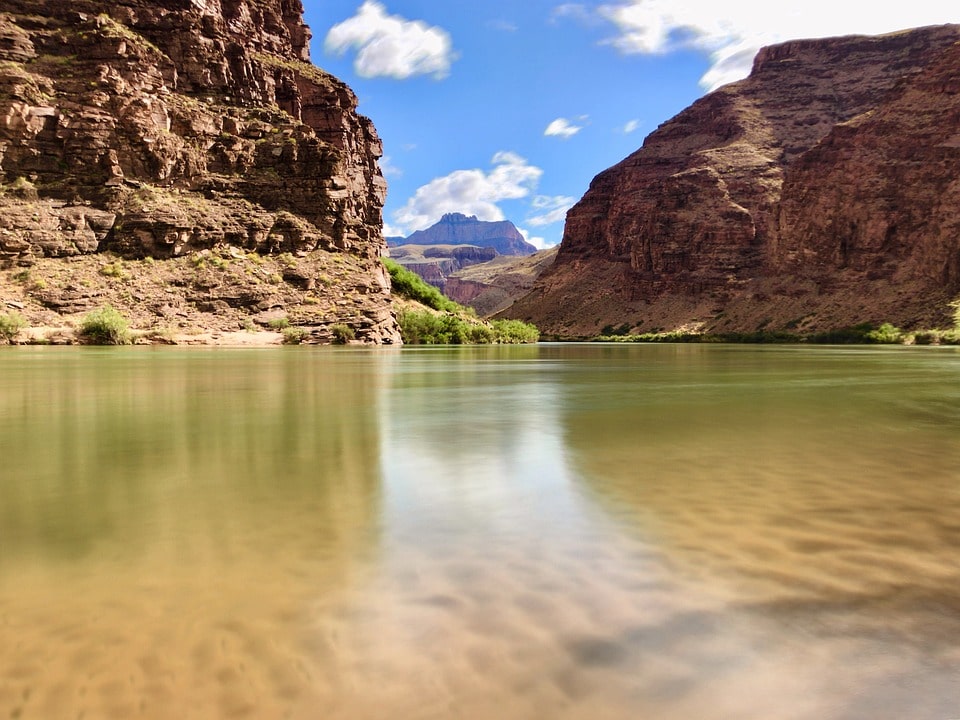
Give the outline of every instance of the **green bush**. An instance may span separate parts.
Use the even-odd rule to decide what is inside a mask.
[[[110,306],[106,306],[88,314],[83,318],[78,334],[84,343],[99,345],[122,345],[130,343],[129,322],[117,310]]]
[[[830,330],[808,336],[808,342],[819,344],[869,344],[874,341],[869,339],[869,335],[876,329],[870,323],[864,323],[855,326]]]
[[[869,342],[879,344],[897,344],[902,342],[904,337],[902,331],[889,323],[883,323],[880,327],[868,332],[866,337]]]
[[[290,323],[289,319],[285,317],[279,318],[274,318],[268,321],[267,324],[270,328],[277,331],[281,331],[285,329],[290,327]]]
[[[353,328],[343,323],[338,323],[331,326],[331,332],[335,343],[340,344],[346,344],[355,339],[355,332]]]
[[[425,281],[416,274],[394,261],[384,257],[383,262],[390,275],[393,291],[398,294],[439,311],[453,312],[462,311],[462,307],[442,294],[438,289]]]
[[[518,320],[496,320],[492,322],[494,337],[494,342],[504,344],[513,344],[536,343],[539,339],[539,331],[534,325]]]
[[[283,344],[293,345],[297,345],[302,343],[307,334],[305,329],[297,327],[287,327],[282,330],[283,340]]]
[[[26,320],[20,313],[14,311],[9,313],[0,314],[0,338],[11,343],[14,339],[28,324]]]
[[[499,320],[491,323],[465,318],[451,314],[435,314],[428,311],[404,310],[397,315],[404,344],[438,345],[511,343],[533,343],[539,339],[539,332],[534,326],[515,320]]]

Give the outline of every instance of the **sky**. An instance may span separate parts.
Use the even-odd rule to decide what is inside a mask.
[[[345,81],[359,97],[359,111],[372,119],[385,146],[380,165],[389,186],[384,213],[385,235],[406,235],[434,224],[444,213],[459,212],[486,220],[511,220],[534,246],[548,247],[561,242],[565,212],[586,192],[593,177],[638,149],[646,135],[710,90],[748,75],[754,53],[764,45],[796,38],[881,33],[925,25],[960,22],[960,12],[952,1],[928,0],[862,5],[823,0],[724,0],[597,0],[591,3],[538,0],[303,0],[306,20],[313,33],[312,62]]]

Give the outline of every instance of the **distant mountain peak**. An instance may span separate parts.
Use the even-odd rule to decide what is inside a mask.
[[[392,246],[405,245],[470,245],[493,248],[501,255],[520,256],[532,255],[538,249],[526,241],[514,224],[508,220],[494,221],[483,221],[474,216],[470,216],[460,213],[446,213],[432,226],[423,230],[419,230],[404,239],[390,238],[388,244]]]

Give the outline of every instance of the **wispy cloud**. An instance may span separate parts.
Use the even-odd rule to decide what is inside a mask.
[[[599,20],[596,14],[585,3],[562,3],[554,8],[551,12],[550,17],[550,23],[555,24],[562,19],[571,19],[587,25],[597,24]]]
[[[914,0],[908,3],[874,3],[866,13],[861,6],[839,4],[832,0],[784,0],[774,3],[757,3],[753,0],[728,0],[720,4],[713,0],[622,0],[600,5],[596,12],[615,26],[618,33],[607,41],[624,53],[666,53],[681,49],[697,49],[710,57],[711,65],[700,84],[708,90],[749,75],[754,55],[762,46],[795,38],[811,38],[850,34],[878,34],[912,27],[960,21],[960,14],[952,4],[936,0]]]
[[[636,119],[630,119],[621,129],[624,134],[630,134],[636,131],[640,126],[640,121]]]
[[[497,19],[486,22],[486,25],[492,29],[504,32],[515,32],[519,30],[518,25],[511,21],[503,19]]]
[[[525,222],[531,226],[538,227],[549,225],[564,220],[567,212],[576,202],[575,197],[565,196],[549,196],[537,195],[531,203],[531,207],[537,214],[528,217]]]
[[[548,125],[544,132],[544,136],[553,136],[560,137],[564,139],[568,139],[579,132],[583,129],[583,125],[575,125],[565,118],[557,118]]]
[[[354,68],[358,75],[365,78],[384,77],[403,79],[419,75],[431,75],[440,80],[448,75],[455,56],[450,35],[443,29],[418,20],[412,21],[396,15],[389,15],[384,5],[376,0],[365,0],[354,16],[332,27],[327,34],[324,45],[326,52],[342,56],[349,49],[356,50]]]
[[[385,155],[380,158],[378,162],[381,172],[384,177],[398,177],[403,175],[403,172],[400,168],[393,164],[391,157]]]
[[[475,215],[481,220],[498,221],[506,218],[497,203],[505,200],[518,199],[529,196],[538,183],[543,171],[539,168],[528,163],[526,159],[512,152],[498,152],[492,157],[490,170],[475,169],[459,170],[433,180],[418,189],[403,208],[394,213],[393,220],[408,232],[426,228],[438,221],[446,213],[458,212],[468,215]]]

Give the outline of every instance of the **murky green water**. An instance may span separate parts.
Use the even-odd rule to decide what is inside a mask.
[[[860,349],[720,346],[545,346],[516,348],[350,350],[293,348],[261,350],[9,348],[0,353],[0,718],[149,718],[446,719],[871,719],[951,720],[960,716],[960,352],[947,348]]]

